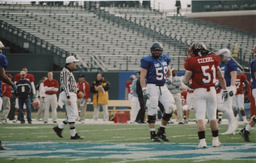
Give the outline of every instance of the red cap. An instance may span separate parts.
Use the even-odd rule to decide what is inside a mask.
[[[9,74],[5,74],[10,78],[14,78],[13,77],[12,75],[8,73]]]

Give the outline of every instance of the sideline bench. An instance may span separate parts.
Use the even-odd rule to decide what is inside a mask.
[[[108,103],[108,107],[113,107],[113,109],[109,109],[108,112],[109,110],[109,116],[110,116],[109,120],[112,121],[114,119],[115,115],[115,113],[119,113],[123,112],[127,114],[128,118],[127,116],[128,120],[130,120],[130,109],[116,109],[116,107],[131,107],[131,101],[129,100],[109,100]]]

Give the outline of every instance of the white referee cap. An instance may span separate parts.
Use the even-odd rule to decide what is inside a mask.
[[[75,62],[79,62],[80,61],[73,56],[70,56],[66,58],[66,64]]]
[[[4,48],[5,47],[3,43],[0,41],[0,49]]]

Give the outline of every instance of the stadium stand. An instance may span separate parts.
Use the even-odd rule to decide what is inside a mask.
[[[251,58],[251,48],[255,42],[255,34],[248,33],[208,23],[190,18],[167,16],[157,11],[145,8],[113,7],[103,7],[98,10],[89,11],[83,8],[62,6],[55,7],[51,6],[10,5],[0,5],[0,27],[6,31],[12,33],[12,36],[16,35],[17,40],[26,39],[31,43],[35,45],[34,52],[42,51],[49,53],[57,54],[59,57],[64,58],[68,55],[74,55],[82,61],[79,66],[82,69],[89,71],[99,70],[104,71],[138,70],[140,66],[140,58],[150,54],[149,49],[153,42],[159,42],[163,44],[164,48],[164,52],[172,56],[172,67],[180,70],[184,70],[183,65],[187,50],[190,44],[194,41],[203,41],[214,50],[226,47],[231,49],[236,42],[239,46],[240,60],[248,62]],[[64,65],[62,60],[58,65]]]

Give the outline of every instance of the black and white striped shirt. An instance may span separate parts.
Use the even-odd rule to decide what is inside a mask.
[[[77,89],[76,81],[73,74],[68,68],[64,67],[61,72],[60,74],[60,78],[61,88],[64,92],[65,91],[66,96],[67,96],[69,99],[70,95],[69,93],[71,92],[75,92],[79,89]]]

